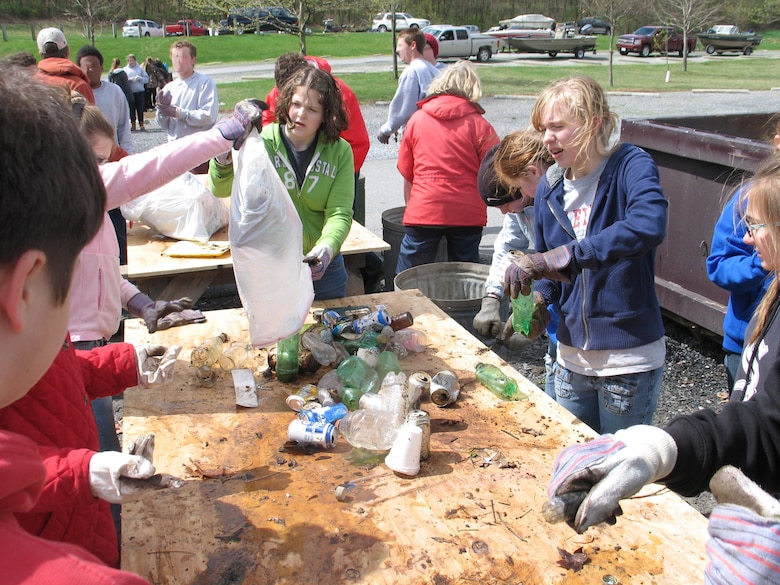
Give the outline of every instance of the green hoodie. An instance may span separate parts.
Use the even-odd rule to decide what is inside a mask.
[[[333,250],[334,255],[338,254],[351,228],[354,194],[354,166],[352,149],[344,139],[326,144],[322,132],[318,138],[318,143],[305,177],[302,188],[298,187],[294,172],[283,143],[279,123],[274,123],[263,128],[261,135],[270,158],[289,194],[303,224],[303,254],[308,253],[315,245],[326,244]],[[226,197],[231,193],[234,174],[232,165],[221,165],[212,159],[210,166],[210,185],[215,196]]]

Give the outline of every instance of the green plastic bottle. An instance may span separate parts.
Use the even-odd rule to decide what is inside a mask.
[[[478,363],[475,368],[476,376],[477,380],[493,392],[495,395],[504,400],[515,401],[525,400],[529,397],[519,390],[519,386],[516,380],[506,375],[497,367],[490,364]]]
[[[530,334],[530,326],[534,311],[533,286],[532,282],[531,289],[528,295],[518,294],[517,298],[511,300],[512,310],[512,323],[514,331],[526,335]]]

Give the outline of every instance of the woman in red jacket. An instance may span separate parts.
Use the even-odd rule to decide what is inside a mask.
[[[420,109],[413,114],[406,126],[399,150],[397,166],[404,178],[404,197],[407,205],[403,220],[405,231],[395,272],[434,261],[441,237],[446,237],[449,261],[479,262],[479,245],[487,217],[486,205],[478,193],[477,180],[480,163],[489,149],[500,141],[491,124],[484,117],[484,109],[477,103],[481,96],[481,83],[473,66],[466,61],[460,61],[444,70],[430,85],[427,97],[419,103]]]

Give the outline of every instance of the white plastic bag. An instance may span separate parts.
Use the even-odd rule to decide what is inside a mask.
[[[234,156],[235,173],[231,195],[229,236],[238,292],[249,319],[251,344],[257,347],[266,347],[300,331],[309,312],[314,296],[311,269],[303,261],[303,227],[297,212],[267,153],[264,144],[257,131],[253,130],[243,146]]]
[[[214,197],[203,182],[191,173],[188,172],[163,186],[120,207],[122,214],[128,220],[141,222],[163,235],[180,240],[194,240],[204,243],[208,241],[212,234],[228,224],[229,212],[222,200]]]

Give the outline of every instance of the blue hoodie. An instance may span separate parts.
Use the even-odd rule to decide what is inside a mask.
[[[563,180],[566,169],[553,165],[537,188],[535,200],[535,227],[537,252],[544,252],[564,245],[570,248],[572,261],[567,273],[570,283],[542,279],[536,286],[548,303],[559,305],[560,317],[557,334],[561,343],[586,350],[629,349],[657,341],[665,334],[654,282],[654,261],[656,248],[665,238],[668,205],[660,187],[658,169],[650,155],[634,145],[622,144],[609,158],[601,176],[591,211],[586,237],[578,242],[563,206]]]
[[[746,245],[743,241],[746,231],[742,216],[742,210],[737,211],[736,207],[745,188],[744,186],[732,196],[725,206],[715,226],[711,246],[711,252],[706,262],[707,273],[710,280],[715,284],[731,293],[729,299],[723,326],[724,331],[723,348],[727,352],[741,354],[747,326],[758,304],[765,293],[772,279],[771,275],[763,268],[753,246]]]

